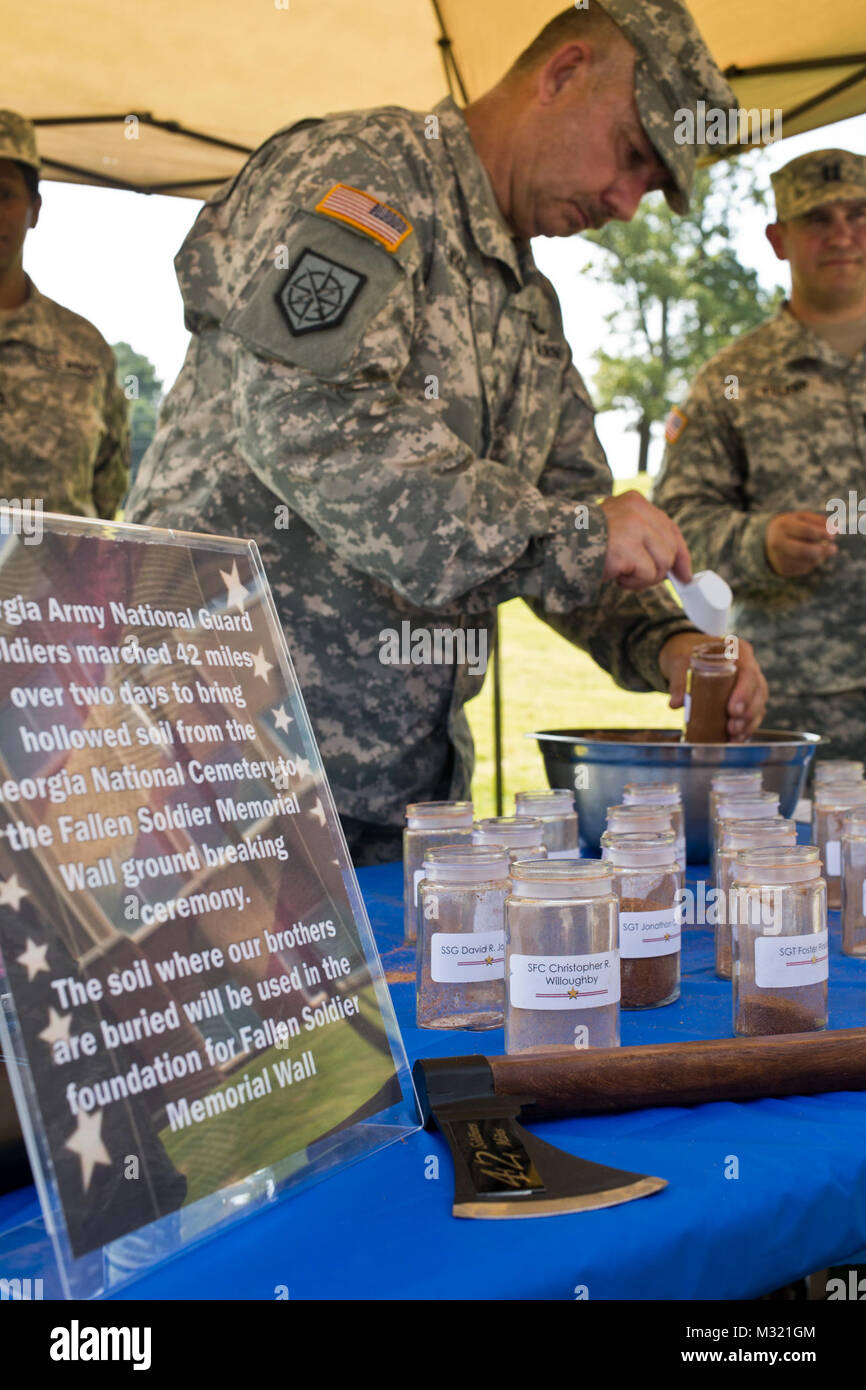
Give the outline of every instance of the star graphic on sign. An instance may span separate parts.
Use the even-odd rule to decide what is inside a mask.
[[[84,1193],[88,1189],[95,1165],[111,1165],[111,1158],[101,1138],[102,1110],[89,1114],[79,1111],[77,1128],[64,1147],[79,1155],[82,1169],[82,1182]]]
[[[32,981],[39,972],[44,971],[50,973],[46,958],[48,947],[47,943],[39,946],[29,937],[27,937],[27,950],[17,958],[18,963],[24,965],[27,971],[28,982]]]
[[[235,606],[243,613],[245,600],[248,596],[248,591],[240,582],[237,562],[234,560],[231,572],[219,571],[228,591],[227,598],[228,606]]]
[[[264,655],[263,648],[260,646],[258,653],[254,655],[253,662],[254,674],[267,682],[267,674],[273,667],[272,663],[268,663]]]
[[[575,988],[571,988],[568,992],[567,998],[574,998],[578,997],[578,993]]]
[[[310,814],[316,817],[321,825],[325,825],[326,819],[325,813],[320,799],[317,798],[316,802],[310,811]]]
[[[60,1015],[53,1007],[49,1007],[49,1022],[45,1029],[40,1032],[38,1036],[45,1041],[48,1045],[53,1047],[54,1043],[60,1041],[69,1041],[72,1015]]]
[[[485,959],[484,964],[488,966],[492,965],[494,962],[493,957],[488,955]]]
[[[20,910],[20,900],[28,895],[18,882],[17,874],[13,873],[9,879],[3,882],[0,888],[0,904],[10,906],[16,911]]]
[[[295,760],[297,770],[300,776],[304,777],[308,777],[312,775],[312,770],[309,761],[304,758],[298,758]]]
[[[277,728],[284,732],[288,732],[289,725],[294,722],[293,718],[287,714],[283,706],[277,710],[273,711],[275,724]]]

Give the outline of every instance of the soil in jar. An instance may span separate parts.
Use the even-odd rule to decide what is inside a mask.
[[[681,953],[677,951],[666,955],[637,958],[620,957],[621,977],[621,1008],[626,1009],[650,1008],[673,1002],[679,997],[680,969]],[[623,898],[620,903],[620,912],[627,913],[654,911],[661,912],[670,909],[670,904],[642,898]]]

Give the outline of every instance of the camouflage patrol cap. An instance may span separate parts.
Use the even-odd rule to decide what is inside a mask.
[[[845,200],[866,200],[866,157],[845,150],[830,149],[805,154],[791,161],[771,176],[775,198],[778,221],[785,222],[805,214],[822,205]]]
[[[682,0],[589,0],[605,11],[637,51],[635,70],[635,98],[643,129],[672,180],[664,192],[669,205],[677,214],[688,211],[698,152],[695,143],[679,143],[675,138],[675,127],[687,110],[696,115],[698,101],[705,101],[707,108],[738,109],[737,97],[725,80]]]
[[[35,128],[32,122],[10,110],[0,110],[0,159],[8,159],[29,165],[39,174],[41,166],[37,150]]]

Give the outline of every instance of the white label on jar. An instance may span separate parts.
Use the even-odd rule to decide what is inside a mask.
[[[755,941],[755,982],[759,988],[788,988],[820,983],[828,979],[828,930],[804,936],[757,937]]]
[[[674,907],[651,911],[619,912],[619,931],[620,953],[623,958],[635,959],[672,954],[681,948],[681,934],[678,908]]]
[[[684,696],[684,703],[683,707],[685,724],[689,723],[691,711],[691,696],[690,692],[686,692]]]
[[[865,918],[866,916],[866,880],[865,878],[862,887],[862,913]]]
[[[423,867],[414,871],[413,888],[413,894],[414,904],[418,906],[418,891],[419,883],[426,877],[426,872]]]
[[[825,846],[825,869],[827,874],[834,877],[839,876],[841,871],[840,840],[829,840]]]
[[[505,978],[505,931],[501,930],[481,933],[433,933],[431,940],[431,978],[438,983],[471,983]]]
[[[618,950],[590,955],[577,956],[551,955],[547,956],[512,954],[510,958],[510,1003],[517,1008],[555,1010],[592,1008],[616,1003],[620,997],[620,971]]]
[[[580,849],[576,847],[574,848],[548,851],[547,859],[561,859],[565,858],[580,859]]]

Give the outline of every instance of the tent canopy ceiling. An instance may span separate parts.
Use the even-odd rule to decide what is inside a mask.
[[[2,102],[37,121],[45,177],[205,198],[240,167],[248,152],[279,128],[305,116],[389,103],[427,111],[448,90],[447,65],[455,98],[472,100],[493,84],[541,27],[565,6],[562,0],[372,0],[264,0],[254,7],[230,0],[177,4],[177,0],[150,0],[146,6],[117,4],[117,0],[52,1],[19,7],[7,23]],[[866,57],[861,0],[828,0],[817,11],[813,0],[690,0],[690,9],[743,107],[783,111],[783,133],[788,136],[866,111]]]

